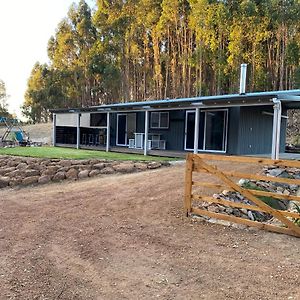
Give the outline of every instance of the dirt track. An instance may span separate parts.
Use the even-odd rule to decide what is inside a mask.
[[[93,179],[73,183],[53,184],[46,186],[15,190],[0,190],[0,299],[260,299],[300,299],[300,239],[287,236],[259,231],[247,231],[193,221],[182,216],[183,182],[183,167],[173,167],[150,172]]]

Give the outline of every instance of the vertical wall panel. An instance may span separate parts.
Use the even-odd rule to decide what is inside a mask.
[[[239,126],[240,108],[238,107],[232,107],[234,108],[229,108],[228,115],[228,119],[227,140],[227,149],[226,153],[229,154],[237,154],[239,151]]]
[[[256,107],[242,107],[241,110],[239,126],[239,154],[271,154],[272,141],[273,121],[273,115],[267,115],[262,112],[267,112],[273,114],[273,110],[272,106],[258,106]],[[284,153],[285,144],[286,120],[282,118],[280,151]]]

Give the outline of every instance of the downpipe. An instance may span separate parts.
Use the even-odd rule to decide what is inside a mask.
[[[280,144],[281,122],[282,110],[282,105],[281,100],[277,99],[278,98],[273,98],[272,100],[274,104],[273,107],[274,111],[273,122],[273,127],[272,146],[272,154],[271,158],[275,160],[279,160]]]

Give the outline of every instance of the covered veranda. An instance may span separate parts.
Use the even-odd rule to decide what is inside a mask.
[[[76,137],[76,148],[86,148],[91,149],[92,146],[86,147],[85,145],[81,145],[80,140],[81,112],[101,112],[106,114],[106,124],[102,128],[105,132],[105,146],[97,147],[94,149],[110,151],[133,153],[141,153],[145,155],[156,155],[182,157],[188,152],[182,151],[155,150],[144,146],[149,144],[149,115],[151,112],[160,111],[185,110],[194,111],[195,115],[194,133],[194,144],[193,153],[199,153],[199,131],[200,115],[202,110],[223,108],[240,107],[256,107],[267,106],[274,111],[271,114],[273,118],[272,143],[271,152],[257,156],[263,156],[268,155],[275,159],[285,156],[291,157],[291,155],[280,153],[280,144],[282,125],[282,119],[287,117],[283,114],[283,110],[300,108],[300,90],[294,90],[290,91],[282,91],[239,94],[201,97],[166,100],[161,100],[142,102],[123,103],[78,109],[69,110],[67,111],[77,115]],[[117,113],[131,113],[134,112],[144,112],[144,129],[141,134],[142,138],[142,146],[138,149],[128,147],[117,147],[111,144],[111,115]],[[53,128],[56,128],[56,111],[53,111]],[[53,129],[53,141],[56,141],[56,131]]]

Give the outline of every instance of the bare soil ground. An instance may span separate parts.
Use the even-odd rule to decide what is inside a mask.
[[[184,217],[182,213],[184,170],[182,165],[143,173],[96,178],[83,181],[48,185],[17,190],[8,189],[0,191],[0,299],[262,299],[300,299],[300,239],[284,235],[254,230],[243,230],[205,223]]]

